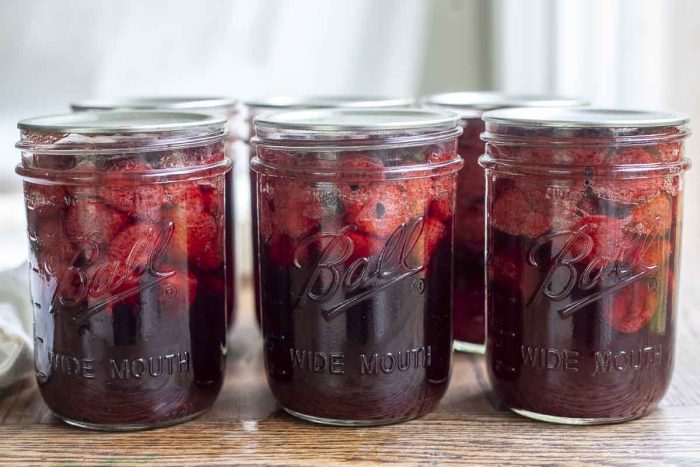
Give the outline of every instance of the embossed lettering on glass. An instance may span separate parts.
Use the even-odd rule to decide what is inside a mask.
[[[456,350],[479,353],[484,353],[485,332],[486,328],[484,250],[485,180],[483,168],[479,166],[478,159],[484,152],[484,144],[480,137],[484,129],[482,115],[485,111],[513,107],[541,107],[582,105],[583,101],[550,96],[514,95],[491,92],[451,92],[427,96],[420,101],[425,108],[437,108],[457,112],[460,116],[460,124],[464,130],[458,141],[458,152],[465,162],[465,166],[457,175],[457,196],[455,212],[455,271],[453,301],[454,346]]]
[[[344,425],[371,425],[393,423],[420,416],[431,410],[443,395],[449,381],[452,343],[451,318],[452,243],[455,173],[463,164],[456,152],[456,140],[461,131],[455,115],[421,110],[358,110],[339,109],[283,112],[257,118],[253,167],[257,175],[257,226],[265,361],[269,384],[276,398],[289,413],[314,422]]]
[[[135,430],[177,423],[198,415],[212,404],[222,385],[225,355],[226,283],[227,252],[225,195],[231,161],[224,155],[225,119],[193,113],[139,112],[86,112],[78,114],[30,119],[20,122],[22,161],[16,171],[23,177],[29,239],[30,295],[34,310],[35,364],[40,391],[49,408],[66,422],[83,427],[108,430]]]
[[[663,396],[671,379],[677,306],[683,185],[683,175],[690,163],[684,156],[684,141],[689,133],[686,116],[671,113],[584,109],[522,109],[497,110],[484,114],[486,151],[480,162],[487,170],[487,359],[493,391],[516,413],[546,421],[577,424],[611,423],[636,418],[651,411]]]

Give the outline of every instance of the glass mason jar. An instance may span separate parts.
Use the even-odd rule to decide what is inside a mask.
[[[237,161],[234,148],[241,135],[238,106],[238,101],[234,99],[220,96],[212,97],[149,97],[114,99],[94,99],[75,102],[71,104],[71,110],[78,112],[86,111],[129,110],[167,111],[182,111],[226,116],[228,120],[228,130],[225,147],[225,153],[233,161]],[[235,229],[236,211],[235,206],[234,189],[240,182],[240,176],[234,176],[234,172],[239,173],[239,169],[226,172],[225,177],[230,179],[226,184],[232,188],[225,192],[226,204],[229,208],[226,236],[231,245],[226,251],[228,255],[226,271],[227,277],[226,283],[227,301],[227,326],[231,328],[235,321],[237,296],[236,258],[232,255],[241,249],[235,247],[236,240]]]
[[[248,133],[246,140],[249,144],[255,133],[253,123],[254,119],[267,113],[295,110],[314,109],[349,108],[356,109],[387,108],[403,108],[411,106],[415,100],[411,98],[406,98],[371,96],[332,95],[304,96],[279,95],[249,100],[244,103]],[[255,227],[257,221],[255,179],[255,171],[250,171],[250,179],[252,234],[253,277],[254,283],[256,315],[259,323],[260,317],[260,298],[259,275],[256,261],[258,249]],[[254,157],[254,151],[249,150],[249,158]]]
[[[265,360],[269,385],[283,408],[293,415],[315,422],[339,425],[373,425],[399,422],[430,412],[445,392],[450,374],[452,340],[451,319],[452,244],[455,173],[463,164],[456,152],[456,139],[461,132],[456,115],[420,110],[360,110],[340,109],[281,112],[257,118],[253,169],[257,173],[259,261]]]
[[[618,422],[639,417],[655,407],[667,389],[672,374],[681,238],[683,175],[690,163],[684,156],[684,141],[688,134],[686,116],[670,113],[590,109],[520,109],[495,110],[484,114],[486,153],[481,160],[487,175],[487,363],[493,391],[508,407],[520,414],[545,421],[576,424],[588,424]]]
[[[492,92],[452,92],[432,95],[421,99],[422,107],[453,111],[460,115],[463,132],[458,141],[458,152],[465,162],[464,168],[457,175],[457,198],[455,214],[455,279],[453,299],[453,326],[455,350],[479,353],[483,353],[485,348],[485,282],[484,259],[484,212],[485,180],[483,168],[479,166],[478,159],[484,152],[484,142],[479,138],[484,129],[482,115],[485,111],[511,107],[578,106],[586,103],[582,101],[551,96],[513,95]]]
[[[223,383],[225,356],[226,264],[227,258],[225,193],[231,162],[224,154],[225,119],[196,113],[139,112],[84,112],[65,115],[30,119],[19,122],[22,160],[15,171],[23,178],[29,238],[30,296],[34,311],[35,365],[40,392],[51,411],[68,423],[82,427],[109,430],[136,430],[178,423],[198,415],[213,403]]]

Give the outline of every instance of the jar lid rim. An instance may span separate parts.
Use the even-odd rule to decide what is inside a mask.
[[[72,111],[129,109],[138,110],[192,110],[205,109],[209,110],[220,109],[232,109],[237,106],[238,100],[230,97],[220,96],[154,96],[150,97],[134,97],[110,99],[99,98],[95,99],[89,99],[77,101],[70,104]]]
[[[76,133],[81,134],[110,133],[175,132],[180,130],[225,125],[226,118],[202,113],[186,112],[138,110],[126,111],[115,110],[113,111],[90,111],[66,114],[43,116],[20,120],[17,124],[17,129],[44,132]]]
[[[583,106],[589,104],[586,100],[564,96],[528,94],[512,94],[493,91],[456,91],[433,94],[425,96],[420,99],[421,106],[447,108],[453,111],[470,113],[472,116],[474,111],[486,111],[504,108],[523,107],[566,107]]]
[[[244,101],[244,105],[250,108],[283,109],[312,109],[335,108],[380,108],[409,107],[416,101],[412,98],[406,97],[374,96],[368,95],[274,95]]]
[[[688,116],[682,113],[663,111],[624,109],[582,107],[578,108],[524,107],[511,108],[495,110],[484,113],[482,117],[486,123],[493,123],[508,126],[567,128],[596,128],[663,127],[687,124],[689,120]]]
[[[255,127],[267,130],[296,130],[319,133],[376,131],[427,130],[449,128],[458,126],[459,116],[451,112],[412,108],[404,109],[323,109],[299,110],[276,112],[254,118]]]

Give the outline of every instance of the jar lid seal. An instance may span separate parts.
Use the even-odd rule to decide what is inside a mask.
[[[227,118],[198,113],[154,111],[92,111],[30,118],[19,121],[17,127],[21,130],[28,130],[38,132],[75,133],[80,134],[113,133],[123,134],[128,133],[157,132],[176,132],[182,130],[224,125]]]
[[[455,127],[459,119],[455,113],[408,108],[406,109],[351,109],[301,110],[277,112],[264,115],[255,118],[254,122],[257,128],[268,129],[308,131],[322,133],[345,132],[363,132],[386,131],[446,129]]]
[[[558,96],[515,94],[511,94],[488,91],[477,91],[473,92],[450,92],[435,94],[423,97],[420,101],[422,106],[445,108],[456,112],[462,115],[473,116],[481,112],[496,109],[518,107],[570,107],[587,105],[586,100]]]
[[[530,108],[522,107],[489,111],[483,114],[483,120],[488,123],[493,123],[505,126],[566,128],[641,128],[674,126],[687,124],[689,120],[686,115],[674,112],[593,108]]]
[[[71,103],[72,111],[132,109],[135,110],[201,110],[234,109],[239,101],[230,97],[216,96],[170,96],[168,97],[143,97],[112,99],[90,99]]]

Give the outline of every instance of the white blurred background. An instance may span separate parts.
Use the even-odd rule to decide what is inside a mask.
[[[3,226],[0,230],[0,267],[21,261],[26,253],[19,179],[12,172],[20,154],[12,147],[17,138],[16,121],[24,117],[67,111],[69,102],[86,98],[161,95],[229,95],[245,99],[272,94],[385,94],[397,96],[416,96],[439,91],[494,89],[512,92],[553,93],[586,98],[595,105],[678,110],[690,114],[692,121],[700,121],[700,30],[700,3],[696,0],[248,0],[166,0],[102,2],[87,0],[56,1],[3,0],[0,6],[0,189],[6,193],[0,198]],[[687,177],[684,256],[684,269],[700,260],[700,247],[695,240],[700,232],[699,167]],[[687,152],[694,160],[700,146],[691,137]],[[693,287],[692,277],[683,273],[682,288]]]

